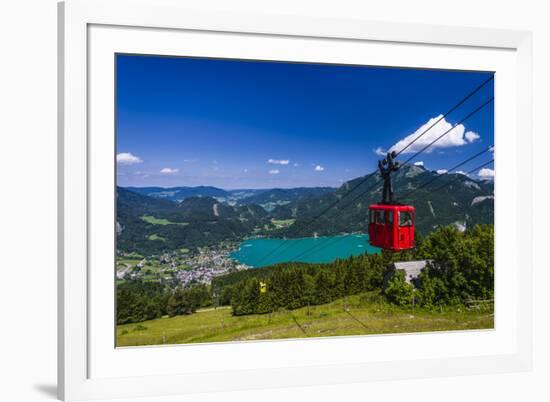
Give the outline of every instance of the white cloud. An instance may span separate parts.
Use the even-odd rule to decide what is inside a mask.
[[[463,170],[459,170],[454,172],[455,174],[459,174],[467,176],[467,172],[461,171]]]
[[[469,131],[465,133],[465,137],[467,141],[471,143],[480,138],[479,134],[476,133],[471,131]]]
[[[382,148],[380,147],[378,147],[374,150],[375,154],[376,154],[380,156],[386,156],[387,152],[388,151],[386,151]]]
[[[481,137],[478,134],[470,131],[466,132],[464,125],[460,124],[452,128],[452,125],[439,115],[439,116],[432,118],[413,133],[407,136],[392,146],[388,151],[394,151],[398,152],[403,149],[414,140],[418,139],[402,152],[405,154],[414,153],[419,151],[445,133],[449,130],[451,130],[424,151],[428,154],[437,148],[447,148],[465,145]],[[383,149],[379,147],[374,152],[381,156],[386,154]],[[435,124],[440,118],[441,120]]]
[[[267,173],[274,175],[278,174],[281,172],[277,169],[272,169],[274,170],[269,170],[269,172]]]
[[[316,165],[315,167],[315,171],[323,171],[326,169],[320,165]]]
[[[440,169],[435,172],[438,174],[444,174],[448,172],[447,169]]]
[[[122,152],[124,153],[118,153],[116,156],[116,160],[117,164],[126,165],[131,165],[141,163],[143,162],[140,158],[132,154],[127,152]]]
[[[245,173],[248,173],[248,169],[244,168],[246,169],[243,169],[244,174]]]
[[[493,179],[495,175],[495,173],[494,169],[487,168],[483,168],[479,170],[478,175],[480,178],[485,179]]]
[[[270,159],[267,162],[271,164],[288,165],[290,161],[288,160]]]
[[[175,174],[179,172],[179,169],[175,168],[171,168],[167,167],[160,170],[161,175],[162,174],[169,175]]]
[[[489,152],[493,153],[494,155],[494,151],[495,147],[493,146],[492,146],[489,148]]]
[[[294,163],[293,167],[294,165],[294,167],[298,167],[301,165],[298,163]]]
[[[422,161],[418,161],[413,164],[416,166],[422,166],[422,167],[424,166],[424,162]]]

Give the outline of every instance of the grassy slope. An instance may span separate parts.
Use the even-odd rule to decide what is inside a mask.
[[[494,328],[493,311],[463,311],[452,310],[433,312],[399,308],[386,304],[372,293],[353,296],[320,306],[312,306],[308,315],[308,308],[262,315],[253,315],[236,317],[232,316],[230,308],[209,309],[192,315],[158,319],[143,322],[139,324],[130,324],[117,326],[117,346],[127,346],[211,342],[220,341],[236,341],[262,339],[274,339],[393,333]],[[346,305],[349,313],[343,309]]]
[[[167,219],[161,218],[163,219],[160,219],[150,215],[145,215],[140,218],[143,220],[151,224],[164,226],[167,225],[175,225],[186,226],[190,224],[186,222],[176,223],[178,222],[172,222]]]

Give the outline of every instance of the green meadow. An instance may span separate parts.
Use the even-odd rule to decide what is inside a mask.
[[[148,345],[256,340],[356,335],[365,335],[457,330],[490,329],[494,328],[494,318],[492,306],[477,306],[467,309],[463,307],[448,307],[432,310],[399,307],[388,303],[377,292],[368,292],[336,300],[331,303],[292,310],[283,310],[272,313],[240,316],[233,316],[230,307],[211,308],[199,310],[195,314],[170,317],[165,317],[134,324],[117,325],[117,347]]]
[[[285,228],[291,226],[295,221],[295,219],[283,219],[279,220],[275,219],[271,219],[271,223],[275,226],[276,229]]]
[[[158,225],[173,225],[186,226],[190,224],[187,222],[173,222],[163,218],[157,218],[153,216],[149,215],[146,215],[141,217],[142,220],[151,224]]]
[[[156,234],[151,234],[153,235],[148,236],[148,240],[154,241],[155,240],[165,241],[166,239],[163,237]]]

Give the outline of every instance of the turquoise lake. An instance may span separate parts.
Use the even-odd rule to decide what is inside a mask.
[[[283,262],[296,261],[314,263],[325,263],[333,261],[339,258],[345,258],[366,253],[378,253],[379,249],[370,245],[366,234],[352,234],[348,235],[320,237],[312,237],[293,239],[275,239],[263,238],[246,240],[241,244],[239,249],[231,253],[231,257],[241,263],[253,267],[265,266]]]

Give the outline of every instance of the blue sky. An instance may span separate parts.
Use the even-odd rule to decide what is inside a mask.
[[[124,186],[185,186],[212,185],[226,189],[313,186],[338,186],[345,181],[374,171],[382,150],[398,149],[431,121],[444,113],[489,77],[491,73],[388,68],[376,67],[146,56],[118,55],[116,59],[116,108],[117,184]],[[490,104],[453,131],[412,162],[422,163],[429,170],[447,169],[494,143],[493,104]],[[447,117],[406,152],[413,152],[494,95],[491,82],[460,108]],[[492,158],[489,153],[460,169],[467,171]],[[404,160],[413,154],[403,153],[399,159]],[[495,172],[483,171],[482,175],[489,176]]]

